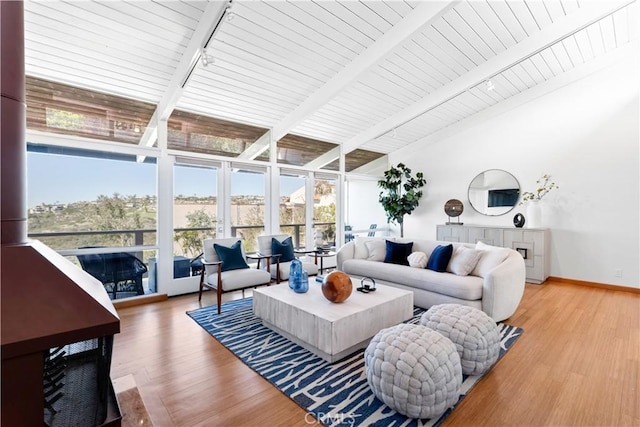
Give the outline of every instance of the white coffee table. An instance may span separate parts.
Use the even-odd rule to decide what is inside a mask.
[[[255,315],[262,320],[264,325],[330,362],[335,362],[359,349],[366,347],[373,336],[381,329],[398,324],[412,317],[413,313],[413,292],[379,284],[376,291],[366,294],[356,291],[356,287],[360,286],[360,282],[352,278],[353,292],[346,301],[336,304],[330,302],[322,294],[321,285],[312,277],[309,281],[309,291],[301,295],[289,289],[287,281],[278,285],[253,289],[253,310]]]

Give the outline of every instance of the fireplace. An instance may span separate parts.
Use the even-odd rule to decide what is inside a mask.
[[[1,261],[2,349],[2,425],[21,426],[43,425],[50,426],[81,426],[120,425],[120,415],[109,377],[114,335],[119,332],[119,319],[101,283],[40,242],[33,241],[22,245],[2,246],[0,256]]]
[[[113,336],[91,339],[50,349],[44,352],[44,423],[48,426],[71,426],[79,424],[93,426],[103,425],[107,419],[109,406],[113,400],[110,387],[109,372],[113,342]]]

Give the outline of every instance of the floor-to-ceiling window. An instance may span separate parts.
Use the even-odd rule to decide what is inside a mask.
[[[281,170],[280,177],[279,221],[281,232],[292,236],[296,248],[300,248],[305,246],[306,231],[306,175],[300,172]]]
[[[345,188],[346,197],[345,216],[345,227],[349,230],[345,232],[345,241],[351,240],[357,235],[366,235],[373,232],[376,236],[381,236],[388,235],[388,227],[386,215],[381,205],[378,201],[380,189],[377,185],[377,178],[362,176],[348,176]],[[370,229],[375,226],[374,230]]]
[[[197,290],[197,278],[181,278],[186,270],[180,257],[191,261],[198,256],[202,238],[238,236],[244,240],[248,252],[256,250],[256,235],[274,231],[279,224],[281,231],[294,236],[297,248],[333,244],[336,238],[336,199],[338,160],[326,165],[321,161],[326,154],[336,150],[337,144],[290,134],[278,141],[274,163],[268,149],[255,156],[247,154],[256,142],[263,139],[268,129],[175,109],[168,120],[167,141],[168,156],[164,158],[159,149],[140,143],[157,105],[50,81],[27,77],[27,130],[29,137],[29,237],[40,239],[79,265],[77,256],[127,253],[139,258],[149,271],[144,273],[144,293],[154,289],[153,274],[160,270],[169,272],[168,262],[174,257],[174,281],[170,288],[160,290],[171,295]],[[382,154],[355,150],[345,156],[345,172],[364,167]],[[274,167],[282,168],[278,191],[266,182]],[[171,257],[160,256],[161,270],[156,264],[159,251],[171,251]],[[81,190],[90,190],[94,193],[71,199]],[[170,196],[164,185],[173,183]],[[173,214],[171,225],[165,218]],[[158,199],[164,208],[158,212]]]
[[[218,211],[218,172],[219,168],[214,165],[195,165],[178,163],[174,165],[173,212],[173,278],[178,279],[186,277],[199,275],[202,268],[200,258],[203,252],[203,239],[217,237],[218,219],[222,217]],[[151,269],[150,280],[155,282],[155,262],[150,265]]]
[[[218,167],[200,167],[177,164],[174,169],[174,204],[173,213],[174,235],[174,255],[193,258],[202,252],[202,243],[204,238],[215,238],[217,234],[218,210],[218,197],[217,193]]]
[[[337,200],[336,193],[337,177],[330,175],[326,175],[316,174],[314,182],[314,215],[313,219],[314,225],[314,241],[316,246],[323,247],[336,245],[336,212]]]
[[[131,275],[133,283],[114,289],[112,284],[107,284],[110,297],[119,298],[152,292],[147,283],[147,262],[155,256],[157,223],[156,172],[155,158],[147,158],[145,162],[136,162],[136,156],[121,154],[29,144],[27,159],[28,233],[30,238],[39,240],[66,256],[72,261],[103,281],[116,277],[125,282]],[[109,267],[122,270],[118,273],[106,271]],[[102,272],[95,271],[97,267],[102,268]]]
[[[230,196],[229,217],[231,228],[231,237],[238,237],[244,240],[246,252],[254,252],[257,248],[257,236],[265,232],[265,200],[266,180],[264,168],[239,167],[234,166],[231,170],[230,177]]]

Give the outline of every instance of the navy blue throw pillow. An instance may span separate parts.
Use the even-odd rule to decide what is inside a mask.
[[[229,247],[224,246],[214,243],[214,249],[222,264],[221,271],[250,268],[246,262],[242,253],[241,242],[239,239],[236,243]]]
[[[409,265],[407,258],[412,252],[413,242],[405,243],[398,243],[386,240],[386,252],[384,262],[389,263],[404,265]]]
[[[293,244],[291,236],[281,242],[274,238],[272,238],[272,255],[280,255],[279,260],[282,263],[292,261],[295,257]],[[272,256],[272,263],[277,263],[277,258]]]
[[[447,245],[438,245],[433,251],[428,260],[426,268],[438,272],[445,272],[447,268],[449,262],[452,256],[453,250],[452,244]]]

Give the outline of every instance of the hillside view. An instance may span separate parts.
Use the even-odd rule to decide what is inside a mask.
[[[91,246],[113,246],[154,245],[156,241],[157,200],[155,196],[121,195],[116,193],[111,196],[100,195],[95,201],[82,201],[66,204],[41,204],[29,210],[28,231],[30,237],[41,241],[56,250],[74,249]],[[174,201],[174,254],[192,257],[200,254],[203,238],[215,236],[217,221],[217,201],[215,197],[177,196]],[[255,238],[264,231],[264,197],[235,196],[231,198],[231,217],[232,235],[243,238],[247,252],[255,251]],[[304,245],[305,233],[305,204],[291,203],[288,197],[282,197],[280,203],[280,222],[284,233],[294,234],[297,230],[299,240]],[[331,225],[319,225],[316,232],[326,242],[332,242],[335,238],[335,202],[314,206],[314,223],[331,223]]]

